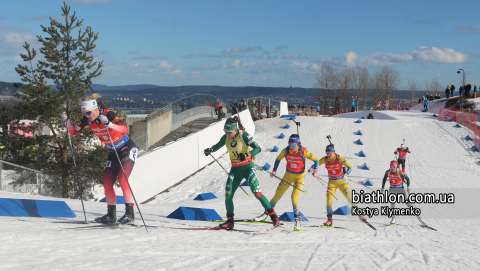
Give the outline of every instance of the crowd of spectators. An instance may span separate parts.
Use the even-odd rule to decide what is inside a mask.
[[[474,84],[473,91],[472,93],[472,87],[470,81],[467,85],[463,85],[459,87],[459,96],[463,96],[465,98],[476,98],[477,96],[477,88],[476,84]],[[453,82],[451,86],[447,85],[447,87],[445,90],[445,92],[446,98],[453,97],[455,88]]]
[[[434,94],[436,95],[426,93],[426,95],[419,99],[418,102],[418,103],[422,103],[426,100],[431,101],[441,99],[441,96],[437,94]]]

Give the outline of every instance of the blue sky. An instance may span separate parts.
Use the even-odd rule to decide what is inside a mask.
[[[422,84],[435,78],[443,85],[452,84],[459,85],[462,77],[455,72],[462,67],[468,74],[467,80],[473,84],[480,83],[480,1],[347,1],[260,1],[214,0],[206,1],[184,0],[157,1],[149,0],[73,0],[65,2],[84,20],[84,26],[91,26],[95,32],[99,32],[99,39],[94,54],[96,60],[104,60],[105,67],[102,76],[94,79],[94,83],[110,85],[143,84],[153,84],[166,86],[197,85],[294,87],[313,87],[322,61],[328,60],[337,67],[358,65],[365,66],[373,73],[385,66],[394,67],[399,71],[403,80],[402,86],[406,87],[408,79],[416,79]],[[36,35],[43,35],[40,25],[49,25],[49,16],[60,20],[62,0],[25,0],[11,1],[3,0],[0,12],[0,81],[14,82],[20,79],[13,69],[20,63],[19,54],[23,52],[22,44],[26,41],[39,48]]]

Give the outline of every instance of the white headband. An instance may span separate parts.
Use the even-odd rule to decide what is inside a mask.
[[[97,104],[96,100],[92,100],[88,101],[83,101],[81,105],[82,109],[82,112],[85,112],[92,111],[97,108]]]

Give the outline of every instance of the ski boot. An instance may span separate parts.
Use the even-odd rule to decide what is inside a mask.
[[[115,224],[117,223],[116,212],[116,205],[108,205],[108,213],[105,215],[104,216],[95,218],[95,222],[106,224]]]
[[[333,226],[332,214],[328,214],[327,216],[328,218],[327,222],[326,222],[322,225],[325,226],[329,227]]]
[[[134,216],[133,203],[126,203],[125,206],[125,213],[119,220],[118,218],[118,222],[122,224],[126,224],[134,222],[135,218]]]
[[[301,219],[300,215],[295,215],[295,220],[294,231],[301,231],[301,225],[300,221]]]
[[[233,230],[234,228],[234,218],[233,220],[234,214],[227,214],[227,220],[226,222],[219,225],[214,228],[214,229],[221,230],[221,229],[228,230]]]
[[[262,215],[258,216],[253,219],[256,222],[261,222],[265,221],[268,217],[268,213],[266,210]]]
[[[390,222],[390,226],[392,226],[396,225],[396,220],[394,216],[393,216],[391,221]]]
[[[278,217],[275,212],[273,208],[271,208],[271,209],[267,211],[272,221],[273,227],[274,228],[280,227],[280,222]]]

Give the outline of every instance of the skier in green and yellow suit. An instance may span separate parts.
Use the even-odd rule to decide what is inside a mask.
[[[267,199],[260,190],[258,181],[252,161],[252,157],[259,153],[261,149],[255,141],[244,129],[238,117],[227,118],[224,127],[225,135],[221,138],[219,142],[210,148],[204,150],[206,157],[226,145],[232,165],[227,181],[225,191],[225,202],[227,213],[227,221],[216,228],[221,229],[225,229],[229,230],[234,228],[234,212],[233,197],[242,180],[246,179],[252,192],[261,203],[270,216],[275,227],[280,224],[279,220],[274,210]],[[249,150],[251,146],[252,150]]]

